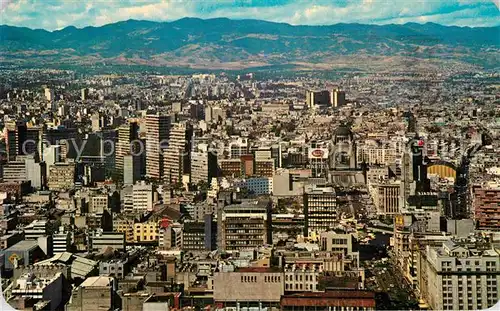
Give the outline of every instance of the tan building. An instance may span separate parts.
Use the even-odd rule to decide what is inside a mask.
[[[132,219],[123,219],[117,218],[113,220],[113,231],[125,234],[125,239],[127,243],[133,243],[134,241],[134,220]]]
[[[77,288],[72,292],[71,299],[67,307],[66,311],[92,311],[113,310],[118,307],[117,295],[115,291],[115,280],[111,277],[97,276],[99,277],[89,277]]]
[[[387,180],[385,181],[380,181],[376,183],[371,183],[369,187],[375,206],[377,210],[377,214],[382,215],[394,215],[400,212],[400,201],[401,181],[397,180]]]
[[[419,272],[420,285],[419,290],[421,298],[428,308],[435,310],[477,310],[490,308],[497,304],[500,296],[500,253],[489,245],[467,241],[460,242],[450,240],[437,247],[428,246],[420,251],[422,255],[422,268]]]
[[[115,168],[119,176],[123,176],[124,172],[124,156],[129,155],[133,152],[134,154],[139,152],[139,146],[131,142],[138,140],[138,131],[139,127],[137,122],[130,122],[127,124],[123,125],[118,128],[118,140],[116,145],[116,149]],[[139,163],[139,157],[133,157],[137,166]]]
[[[48,187],[50,190],[57,191],[67,190],[73,188],[74,184],[75,174],[75,167],[74,163],[56,163],[51,166],[48,179]]]
[[[104,211],[108,210],[109,202],[109,198],[107,194],[99,194],[101,195],[97,195],[90,197],[89,208],[89,213],[98,214],[103,214]]]
[[[163,157],[164,165],[164,177],[165,181],[172,183],[182,182],[182,176],[189,173],[191,168],[190,152],[193,129],[191,125],[183,123],[172,124],[169,136],[168,147],[165,149]]]
[[[268,268],[242,268],[235,272],[216,272],[214,275],[214,302],[224,307],[278,307],[281,296],[284,294],[284,277],[283,272],[275,272]]]
[[[163,171],[164,167],[162,151],[167,145],[171,124],[171,116],[165,115],[147,115],[146,120],[146,175],[155,179],[159,179],[163,177]]]

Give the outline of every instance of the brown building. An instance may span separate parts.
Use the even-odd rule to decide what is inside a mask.
[[[220,165],[222,176],[227,177],[231,176],[234,177],[240,177],[242,172],[242,168],[241,170],[242,163],[240,159],[225,159],[220,161]]]
[[[473,185],[473,205],[475,217],[477,223],[478,229],[496,230],[500,230],[500,184],[494,184]]]
[[[241,168],[243,176],[253,176],[254,172],[254,159],[253,155],[242,155],[241,158],[241,164],[242,168]]]
[[[280,306],[282,311],[302,311],[329,310],[333,311],[342,310],[357,310],[355,311],[375,310],[375,293],[370,291],[350,290],[333,290],[335,291],[318,292],[314,293],[310,292],[300,293],[283,296],[280,301]]]
[[[274,159],[269,159],[271,160],[264,160],[256,161],[255,164],[255,171],[254,175],[258,176],[267,177],[273,177],[274,171]]]

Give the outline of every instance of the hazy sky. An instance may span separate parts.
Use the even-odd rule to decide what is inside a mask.
[[[52,30],[72,25],[79,27],[98,26],[122,20],[135,19],[158,21],[170,21],[185,17],[199,17],[203,18],[226,17],[237,19],[249,18],[296,24],[307,24],[312,25],[333,24],[341,22],[350,22],[380,24],[415,22],[423,23],[432,22],[448,25],[469,26],[493,26],[500,25],[500,12],[498,8],[498,0],[342,0],[254,0],[242,0],[238,1],[218,0],[205,1],[200,0],[95,0],[0,0],[1,4],[0,24],[4,24]]]

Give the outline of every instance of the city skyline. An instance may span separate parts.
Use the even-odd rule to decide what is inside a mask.
[[[490,27],[500,25],[498,4],[493,1],[456,0],[448,1],[420,0],[419,5],[409,6],[403,1],[368,0],[343,1],[290,1],[286,0],[266,1],[150,1],[88,1],[84,3],[58,1],[2,0],[0,24],[48,30],[58,30],[70,26],[81,28],[88,26],[100,26],[130,19],[163,22],[173,21],[186,17],[193,17],[205,19],[224,17],[234,19],[255,19],[299,25],[330,25],[340,23],[353,23],[382,25],[386,24],[425,23],[430,22],[450,26]]]

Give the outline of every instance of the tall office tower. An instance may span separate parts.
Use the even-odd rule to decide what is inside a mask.
[[[36,127],[28,127],[25,121],[19,121],[15,123],[10,122],[5,125],[4,131],[4,135],[6,139],[6,147],[9,161],[14,160],[17,155],[30,155],[28,154],[36,155],[40,141],[40,128]]]
[[[118,177],[121,178],[124,174],[124,156],[134,154],[137,162],[134,166],[139,168],[140,163],[139,154],[140,150],[137,150],[140,148],[139,144],[133,142],[139,139],[138,131],[139,127],[137,121],[132,121],[127,124],[123,125],[118,128],[118,140],[116,146],[116,172]]]
[[[105,177],[111,177],[115,171],[116,161],[116,153],[117,131],[114,129],[104,129],[98,133],[100,138],[100,156],[104,164],[105,170]]]
[[[205,143],[198,143],[193,149],[191,156],[191,184],[198,184],[202,182],[210,183],[211,179],[217,176],[217,158],[216,154],[209,149],[209,145]]]
[[[413,182],[412,170],[411,165],[411,156],[408,151],[405,150],[403,154],[401,166],[401,171],[400,198],[399,207],[401,208],[406,206],[406,202],[411,193],[411,186]]]
[[[321,106],[325,107],[329,105],[330,103],[330,92],[326,90],[320,91],[313,91],[310,90],[306,91],[306,104],[308,108],[312,108],[316,106]]]
[[[321,233],[321,232],[330,230],[335,226],[338,218],[337,215],[337,198],[336,193],[333,187],[314,185],[307,185],[304,191],[303,197],[305,222],[304,233],[305,236],[309,236],[313,232]]]
[[[124,185],[132,185],[137,181],[139,180],[141,175],[140,172],[140,160],[137,156],[131,155],[126,155],[122,157],[123,159],[123,181]]]
[[[91,118],[92,126],[92,131],[96,132],[101,130],[102,128],[107,126],[107,121],[105,116],[100,114],[101,113],[94,113]]]
[[[55,97],[54,90],[49,88],[45,88],[44,90],[44,94],[47,101],[54,101],[55,99]]]
[[[345,97],[345,92],[338,89],[334,89],[330,94],[330,103],[332,106],[337,108],[338,107],[344,106],[346,102]]]
[[[60,126],[56,128],[47,128],[43,130],[42,137],[42,141],[46,142],[51,145],[56,145],[60,144],[62,140],[71,140],[76,138],[78,133],[76,128],[67,128],[63,126]]]
[[[168,146],[165,150],[163,155],[164,161],[164,180],[173,183],[182,182],[182,175],[190,173],[191,165],[191,145],[193,133],[193,129],[190,124],[182,123],[175,123],[171,128],[169,137]]]
[[[424,158],[423,149],[424,145],[424,141],[420,139],[413,141],[410,146],[412,154],[412,169],[413,179],[416,183],[416,192],[430,192],[430,181],[427,177],[427,163],[425,163]]]
[[[159,179],[163,177],[163,167],[164,169],[162,149],[164,149],[168,140],[171,126],[172,118],[170,115],[160,115],[146,115],[146,122],[146,175],[152,178]]]
[[[88,99],[89,89],[85,88],[84,87],[81,91],[81,100],[84,101]]]
[[[15,161],[15,160],[17,153],[18,148],[17,143],[17,138],[16,123],[14,122],[6,122],[5,125],[4,130],[4,134],[6,146],[7,158],[8,161]]]

